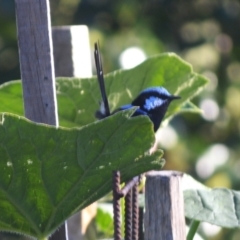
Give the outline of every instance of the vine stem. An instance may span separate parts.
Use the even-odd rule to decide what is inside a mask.
[[[198,228],[200,224],[200,221],[195,220],[191,220],[193,221],[191,222],[187,237],[187,240],[193,240]]]

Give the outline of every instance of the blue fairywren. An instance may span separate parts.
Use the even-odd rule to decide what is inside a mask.
[[[181,97],[172,95],[164,88],[162,87],[151,87],[144,90],[133,100],[131,104],[126,105],[122,106],[111,113],[111,115],[119,111],[124,110],[130,108],[134,106],[138,106],[139,108],[134,112],[133,117],[135,116],[144,115],[148,116],[153,123],[155,132],[157,131],[161,123],[168,108],[168,107],[172,100],[178,99]],[[102,103],[100,110],[96,111],[96,112],[95,116],[99,119],[105,118],[106,117],[106,112]]]
[[[155,133],[158,129],[171,101],[182,97],[171,95],[164,87],[151,87],[144,90],[133,100],[131,104],[126,105],[122,106],[111,113],[110,112],[107,98],[105,90],[103,74],[100,56],[97,43],[95,45],[95,49],[94,53],[97,72],[102,98],[102,102],[99,110],[96,111],[95,118],[102,119],[111,115],[119,111],[128,109],[134,106],[138,106],[139,107],[132,116],[133,117],[141,115],[145,115],[149,117],[152,122],[154,126]]]

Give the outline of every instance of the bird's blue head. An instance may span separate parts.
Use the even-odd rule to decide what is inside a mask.
[[[144,115],[148,115],[154,125],[154,131],[157,131],[163,119],[166,112],[171,101],[175,99],[179,99],[181,97],[172,95],[164,88],[162,87],[151,87],[144,90],[133,100],[132,105],[135,106],[139,106],[141,112],[145,112],[146,114],[145,113]],[[142,114],[138,114],[138,111],[136,111],[135,115],[132,116],[142,115],[144,114]]]

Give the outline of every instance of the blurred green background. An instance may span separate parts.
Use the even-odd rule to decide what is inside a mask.
[[[164,52],[174,52],[193,65],[195,71],[208,77],[211,81],[207,87],[193,102],[204,111],[203,116],[187,114],[175,117],[168,126],[164,126],[157,134],[160,147],[165,149],[166,169],[171,169],[186,172],[210,187],[225,187],[240,190],[240,92],[240,1],[230,0],[142,0],[50,0],[51,8],[52,26],[84,24],[89,27],[91,47],[95,41],[99,40],[103,57],[103,64],[105,73],[121,68],[128,68],[153,55]],[[20,78],[15,16],[15,5],[14,0],[0,0],[0,83]],[[201,233],[206,239],[217,240],[227,239],[236,240],[240,239],[240,229],[229,230],[203,224],[201,224]],[[11,239],[7,235],[1,234],[0,239]],[[11,238],[12,239],[19,239],[19,235]]]

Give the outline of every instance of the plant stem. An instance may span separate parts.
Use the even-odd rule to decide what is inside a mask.
[[[187,238],[187,240],[193,240],[194,236],[195,235],[200,224],[200,221],[194,220],[192,220],[188,233]]]

